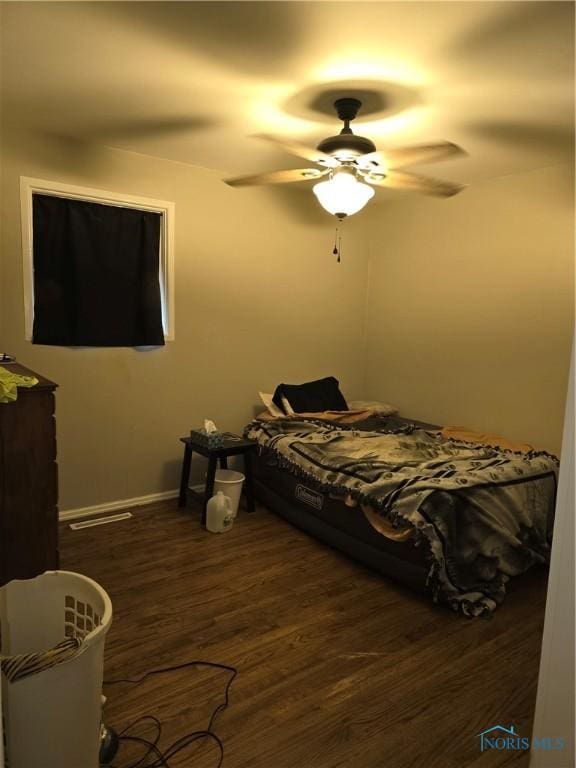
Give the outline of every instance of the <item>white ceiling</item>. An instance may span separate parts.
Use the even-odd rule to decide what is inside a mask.
[[[390,104],[354,122],[354,132],[371,137],[379,148],[447,139],[466,148],[470,156],[414,169],[463,183],[529,170],[571,158],[574,126],[574,6],[573,2],[265,2],[2,2],[2,84],[4,115],[13,122],[80,139],[210,168],[227,175],[309,165],[250,135],[265,132],[315,145],[324,137],[338,132],[342,124],[310,106],[326,91],[338,93],[368,89],[388,97]]]

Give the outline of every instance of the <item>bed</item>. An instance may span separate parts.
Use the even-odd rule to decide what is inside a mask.
[[[551,542],[558,464],[556,457],[527,445],[514,444],[492,435],[480,435],[456,428],[445,428],[401,417],[388,411],[368,409],[265,414],[249,423],[244,434],[260,444],[253,473],[256,496],[269,508],[312,535],[388,577],[470,616],[489,616],[504,600],[507,581],[534,565],[548,563]]]

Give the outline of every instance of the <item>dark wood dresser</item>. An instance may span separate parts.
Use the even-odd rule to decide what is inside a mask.
[[[13,373],[36,377],[40,382],[32,388],[19,387],[16,402],[0,403],[0,586],[15,578],[31,578],[49,569],[55,569],[59,566],[58,543],[58,479],[56,459],[55,395],[56,384],[16,363],[0,364]]]

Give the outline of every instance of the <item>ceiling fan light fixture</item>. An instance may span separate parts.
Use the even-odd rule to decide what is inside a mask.
[[[359,212],[374,195],[374,189],[368,185],[358,180],[354,169],[340,168],[333,172],[329,180],[318,183],[313,186],[313,192],[324,209],[331,214],[341,219]]]

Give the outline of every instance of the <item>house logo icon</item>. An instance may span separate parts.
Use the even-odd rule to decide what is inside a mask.
[[[514,724],[508,727],[498,724],[478,734],[480,741],[480,752],[490,749],[503,750],[525,750],[530,748],[530,743],[528,738],[519,736],[516,732]]]

